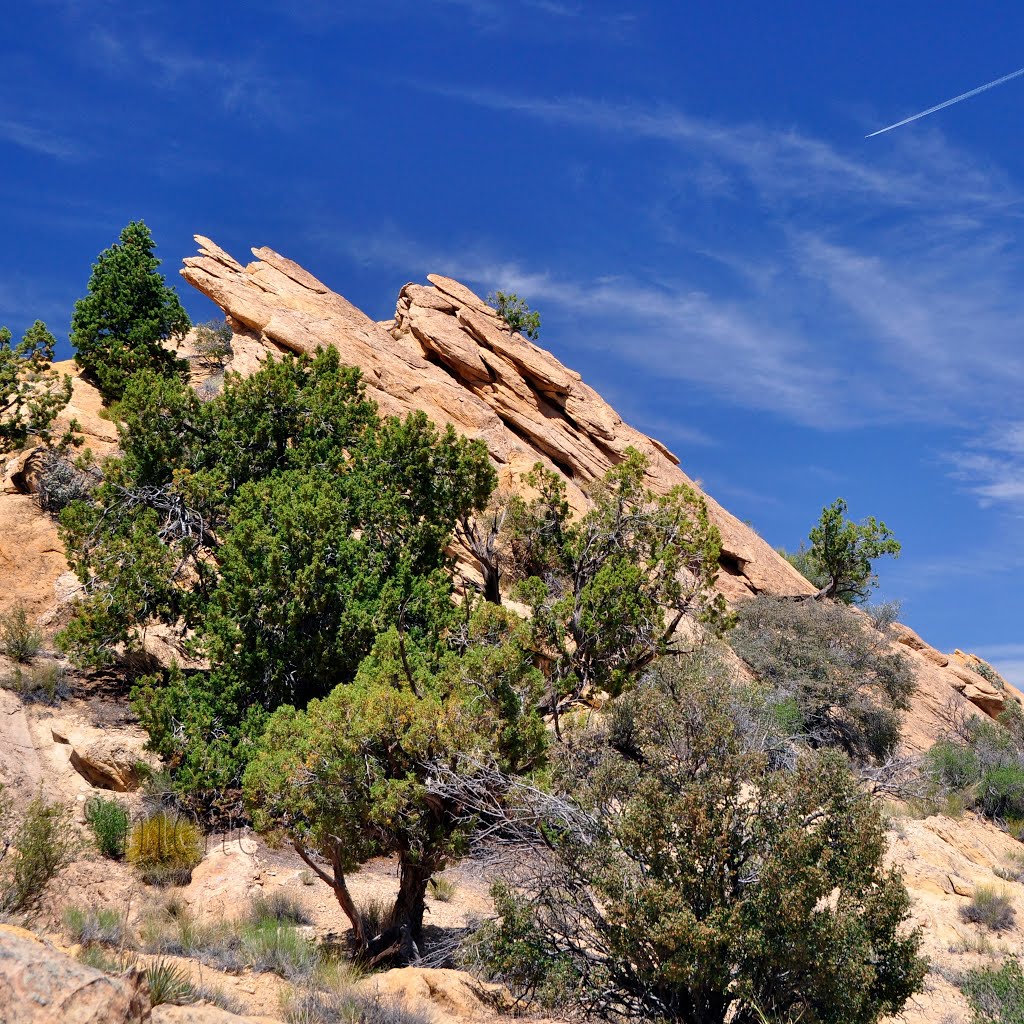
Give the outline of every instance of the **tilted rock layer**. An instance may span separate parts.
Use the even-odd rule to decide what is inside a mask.
[[[540,460],[562,472],[569,483],[571,504],[578,509],[587,507],[582,487],[619,463],[630,446],[648,456],[650,488],[662,493],[681,483],[696,487],[665,446],[630,426],[575,372],[564,367],[553,355],[510,330],[492,309],[465,286],[447,277],[428,275],[429,285],[408,284],[401,290],[394,320],[380,325],[293,262],[267,248],[252,250],[258,260],[244,267],[208,239],[196,235],[201,255],[186,259],[181,276],[223,309],[237,331],[268,350],[312,354],[320,347],[337,347],[345,363],[361,368],[369,394],[387,415],[422,410],[437,424],[451,424],[463,434],[484,440],[506,483]],[[814,592],[806,580],[752,530],[706,495],[712,518],[723,536],[721,590],[730,600],[762,592],[797,595]],[[254,359],[252,348],[242,342],[247,365]]]

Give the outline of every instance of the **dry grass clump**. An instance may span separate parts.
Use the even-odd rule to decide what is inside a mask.
[[[137,822],[131,830],[126,851],[127,860],[138,869],[144,882],[153,885],[184,885],[190,881],[192,871],[202,859],[203,851],[202,834],[197,826],[188,820],[161,810]]]

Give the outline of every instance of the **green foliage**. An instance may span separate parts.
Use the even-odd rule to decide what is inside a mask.
[[[212,320],[195,326],[194,337],[194,344],[199,361],[209,369],[222,370],[233,355],[232,345],[233,333],[229,324],[224,320]]]
[[[418,941],[428,880],[464,847],[467,825],[454,806],[428,792],[427,777],[439,765],[455,766],[464,757],[498,763],[514,773],[540,764],[546,743],[545,731],[534,709],[541,681],[523,647],[524,627],[515,616],[496,606],[485,604],[467,624],[462,647],[433,657],[422,649],[409,648],[395,629],[382,634],[351,684],[336,687],[324,700],[312,700],[304,711],[282,707],[271,717],[244,777],[245,800],[257,830],[282,832],[303,850],[322,855],[333,870],[336,895],[351,922],[358,945],[372,938],[345,887],[345,875],[373,856],[398,853],[401,881],[391,921],[397,926],[405,924]]]
[[[70,400],[72,387],[70,377],[57,378],[50,368],[54,352],[55,340],[41,321],[37,321],[28,330],[19,344],[12,347],[10,330],[0,326],[0,455],[23,448],[32,437],[46,443],[50,441],[50,428],[55,418]]]
[[[720,535],[710,520],[704,500],[692,489],[680,485],[665,495],[655,495],[643,483],[647,460],[634,449],[627,449],[625,460],[589,488],[593,508],[579,519],[572,519],[562,478],[537,464],[525,483],[538,493],[531,501],[513,497],[507,514],[509,577],[517,583],[514,593],[529,606],[533,645],[549,663],[552,711],[566,698],[573,700],[590,691],[621,692],[651,660],[675,649],[679,639],[675,631],[686,615],[718,633],[731,623],[723,598],[713,592],[720,551]]]
[[[1012,818],[1019,819],[1024,818],[1024,765],[1015,763],[991,766],[982,775],[978,785],[978,807],[987,817],[1006,819]]]
[[[166,1004],[188,1005],[196,999],[194,989],[183,967],[160,957],[146,966],[145,974],[149,990],[150,1005],[155,1006]]]
[[[1011,956],[999,966],[983,967],[969,971],[960,982],[960,988],[967,998],[973,1013],[973,1024],[1024,1024],[1024,972],[1018,959]]]
[[[202,860],[203,850],[202,835],[197,826],[186,819],[161,810],[136,822],[129,836],[126,854],[127,860],[139,870],[144,881],[149,885],[186,884],[191,877],[192,869]]]
[[[792,601],[763,596],[740,605],[737,623],[728,640],[736,653],[747,663],[766,692],[766,703],[784,713],[791,734],[806,737],[814,746],[837,746],[858,757],[883,757],[899,739],[898,711],[908,708],[915,678],[904,657],[891,651],[887,636],[840,603],[814,601]]]
[[[283,703],[301,706],[351,678],[379,633],[394,625],[415,645],[437,644],[454,617],[448,546],[455,523],[486,503],[495,478],[483,445],[434,428],[421,414],[383,421],[365,396],[358,372],[341,366],[333,348],[311,360],[281,359],[245,379],[230,375],[221,394],[204,403],[179,383],[140,373],[127,388],[122,405],[122,458],[108,463],[92,504],[73,504],[61,516],[69,556],[88,593],[61,640],[80,660],[100,664],[134,642],[140,630],[152,619],[195,632],[196,643],[212,665],[210,672],[172,672],[138,682],[133,701],[157,751],[177,768],[178,785],[186,790],[235,787],[268,714]]]
[[[536,311],[531,311],[527,303],[516,294],[497,291],[487,296],[487,301],[497,310],[498,314],[511,330],[522,334],[532,341],[538,340],[540,327],[540,314]]]
[[[433,877],[430,881],[429,890],[432,897],[439,902],[450,902],[456,894],[457,890],[456,884],[450,879],[442,877]]]
[[[0,686],[13,691],[25,702],[45,704],[55,706],[70,695],[65,667],[58,663],[51,662],[26,667],[16,666],[11,674],[0,681]]]
[[[978,781],[981,773],[981,766],[977,754],[971,747],[948,739],[937,741],[924,755],[925,768],[927,775],[943,788],[954,790],[965,789]]]
[[[30,802],[23,816],[7,838],[10,844],[8,855],[0,864],[0,911],[15,913],[30,911],[36,908],[48,884],[71,860],[77,844],[72,819],[67,807],[57,802],[49,802],[40,795]]]
[[[130,821],[127,809],[117,800],[93,797],[85,805],[85,819],[93,833],[99,850],[105,856],[117,860],[124,856]]]
[[[119,242],[102,252],[93,267],[88,287],[89,294],[76,302],[72,319],[71,339],[76,351],[76,362],[98,386],[106,402],[120,399],[130,379],[144,369],[167,378],[181,376],[188,367],[163,343],[183,337],[190,327],[190,321],[173,288],[166,285],[158,269],[160,262],[153,253],[155,245],[149,230],[142,220],[128,224],[121,232]]]
[[[253,898],[249,911],[249,919],[254,923],[260,924],[271,922],[278,924],[309,925],[313,923],[309,914],[300,902],[284,891],[277,890],[269,895],[259,894]]]
[[[829,581],[817,564],[812,561],[810,550],[802,541],[797,550],[791,552],[781,547],[777,549],[778,553],[788,561],[799,573],[820,590],[826,587]]]
[[[983,886],[978,886],[970,902],[958,908],[961,918],[966,922],[979,924],[993,931],[1002,931],[1012,927],[1015,922],[1015,912],[1011,902],[1005,893]]]
[[[121,946],[126,942],[128,935],[125,917],[122,913],[111,908],[90,908],[86,910],[76,907],[69,907],[63,914],[64,929],[71,941],[85,946],[95,944]]]
[[[878,583],[872,567],[873,561],[885,555],[898,556],[902,547],[884,523],[870,517],[858,524],[846,518],[847,504],[843,498],[839,498],[829,506],[824,507],[819,522],[809,533],[810,547],[806,554],[806,563],[812,574],[809,578],[825,580],[823,595],[847,603],[864,601]]]
[[[17,603],[4,617],[0,627],[0,636],[6,655],[15,662],[25,663],[31,661],[41,650],[43,638],[41,631],[30,622],[24,603]]]
[[[886,831],[880,812],[835,751],[808,752],[791,771],[773,770],[764,754],[747,746],[732,714],[735,695],[721,678],[686,664],[665,665],[633,691],[617,699],[632,726],[611,729],[597,720],[554,753],[554,795],[528,804],[518,821],[521,828],[544,811],[533,854],[511,875],[516,889],[498,900],[499,921],[491,927],[502,978],[516,988],[561,992],[569,1008],[594,1016],[710,1024],[790,1017],[822,1024],[868,1024],[898,1011],[923,982],[927,964],[918,955],[920,934],[907,929],[911,902],[898,872],[885,869]]]

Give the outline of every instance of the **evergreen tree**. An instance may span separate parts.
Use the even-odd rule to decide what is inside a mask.
[[[0,454],[21,448],[34,436],[45,442],[50,440],[49,429],[57,415],[67,404],[71,396],[71,382],[69,377],[57,378],[50,368],[56,341],[43,322],[37,320],[27,331],[18,345],[11,346],[11,333],[7,327],[0,327]]]
[[[163,343],[183,337],[192,325],[173,288],[166,285],[158,269],[160,262],[153,253],[154,241],[144,221],[130,222],[122,231],[119,241],[101,254],[94,265],[88,288],[90,293],[76,303],[72,320],[71,339],[76,351],[76,362],[96,384],[107,402],[120,399],[130,378],[141,369],[149,369],[163,376],[182,375],[188,366]]]

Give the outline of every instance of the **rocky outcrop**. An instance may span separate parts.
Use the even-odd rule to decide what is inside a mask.
[[[679,484],[694,485],[665,446],[628,425],[582,378],[545,350],[509,330],[491,308],[469,289],[450,278],[430,274],[426,285],[409,284],[401,290],[394,320],[380,325],[292,261],[267,248],[252,250],[257,259],[245,267],[207,238],[197,236],[201,254],[184,260],[183,277],[222,308],[238,334],[247,365],[255,365],[254,342],[268,352],[314,353],[318,347],[337,347],[345,362],[362,369],[368,393],[386,414],[403,415],[418,408],[439,424],[453,424],[462,434],[484,440],[506,484],[540,460],[565,475],[574,508],[586,508],[585,485],[619,462],[629,446],[649,457],[649,486],[662,493]],[[795,595],[812,593],[811,585],[753,531],[708,496],[709,510],[724,539],[719,587],[731,601],[760,592]]]
[[[80,963],[61,953],[23,929],[0,924],[0,1018],[8,1024],[138,1024],[149,1019],[150,1006],[147,987],[141,972],[131,971],[120,977],[112,977]]]

